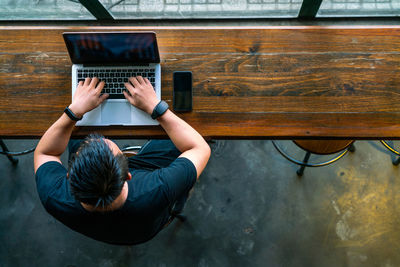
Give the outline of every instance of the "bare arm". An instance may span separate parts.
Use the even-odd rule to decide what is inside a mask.
[[[60,158],[61,155],[64,151],[67,145],[75,123],[64,113],[45,133],[42,137],[38,144],[34,153],[34,169],[35,173],[41,165],[49,161],[56,161],[61,163]]]
[[[38,144],[34,153],[34,169],[35,173],[41,165],[49,161],[56,161],[61,162],[60,159],[61,154],[65,151],[73,129],[75,125],[75,121],[72,121],[64,112],[61,117],[45,132]],[[99,83],[97,78],[89,79],[91,78],[86,78],[85,82],[80,82],[77,89],[72,102],[69,107],[76,116],[81,117],[87,112],[95,108],[103,102],[109,95],[100,96],[101,91],[104,86],[104,82]]]
[[[163,115],[158,118],[159,122],[175,145],[182,153],[179,157],[185,157],[192,161],[196,168],[198,178],[206,166],[210,156],[211,152],[210,147],[200,134],[192,127],[169,110],[167,110]]]
[[[188,124],[177,116],[172,111],[168,110],[163,115],[158,118],[159,122],[177,148],[183,153],[179,156],[182,157],[188,158],[194,165],[196,169],[198,178],[204,169],[207,163],[211,153],[210,147],[200,134]],[[131,95],[124,92],[125,96],[130,102],[132,104],[141,109],[149,114],[151,114],[154,108],[159,102],[153,88],[148,80],[139,76],[139,77],[129,79],[132,84],[128,83],[125,84]]]

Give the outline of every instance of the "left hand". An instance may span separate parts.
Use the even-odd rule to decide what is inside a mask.
[[[123,93],[125,97],[131,104],[140,109],[151,115],[155,106],[161,101],[157,97],[154,89],[149,80],[140,76],[134,77],[129,78],[130,83],[125,83],[125,87],[126,87],[130,94],[130,95],[124,90]]]
[[[81,117],[86,113],[97,107],[110,95],[104,94],[100,96],[102,90],[105,84],[104,81],[98,83],[98,78],[86,78],[84,82],[80,81],[73,97],[72,103],[69,107],[76,116]]]

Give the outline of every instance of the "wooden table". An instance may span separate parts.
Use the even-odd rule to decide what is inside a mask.
[[[177,71],[193,71],[194,108],[192,113],[178,115],[194,127],[204,136],[214,138],[312,138],[399,139],[400,132],[400,27],[237,27],[233,28],[209,27],[204,28],[194,27],[152,27],[17,27],[1,26],[0,31],[0,137],[25,138],[39,138],[52,123],[61,115],[63,110],[71,101],[71,63],[62,38],[63,31],[89,31],[154,30],[157,34],[162,64],[162,98],[172,106],[172,72]],[[94,130],[107,136],[132,138],[165,137],[165,131],[158,127],[77,127],[74,136],[82,136]]]

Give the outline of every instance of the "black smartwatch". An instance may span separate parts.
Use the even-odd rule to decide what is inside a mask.
[[[162,115],[168,110],[169,106],[165,101],[161,100],[155,107],[151,115],[152,119],[156,119]]]
[[[69,108],[70,107],[66,107],[64,110],[64,111],[68,116],[71,120],[76,121],[78,121],[82,119],[82,117],[80,118],[75,115]]]

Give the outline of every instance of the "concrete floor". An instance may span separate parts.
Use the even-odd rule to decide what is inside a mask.
[[[212,157],[205,171],[198,182],[185,210],[189,220],[183,224],[176,221],[150,241],[141,245],[130,247],[108,245],[90,239],[72,231],[47,214],[39,201],[34,182],[32,154],[19,157],[19,166],[13,167],[4,156],[0,156],[0,266],[200,266],[400,266],[400,189],[399,168],[391,165],[391,155],[376,141],[356,141],[356,152],[347,155],[335,164],[320,168],[307,168],[302,179],[297,178],[295,171],[297,167],[276,152],[270,141],[225,141],[221,140],[212,145]],[[36,144],[38,140],[5,140],[11,150],[22,150]],[[118,144],[123,145],[133,141],[121,140]],[[291,142],[283,142],[286,147]]]

